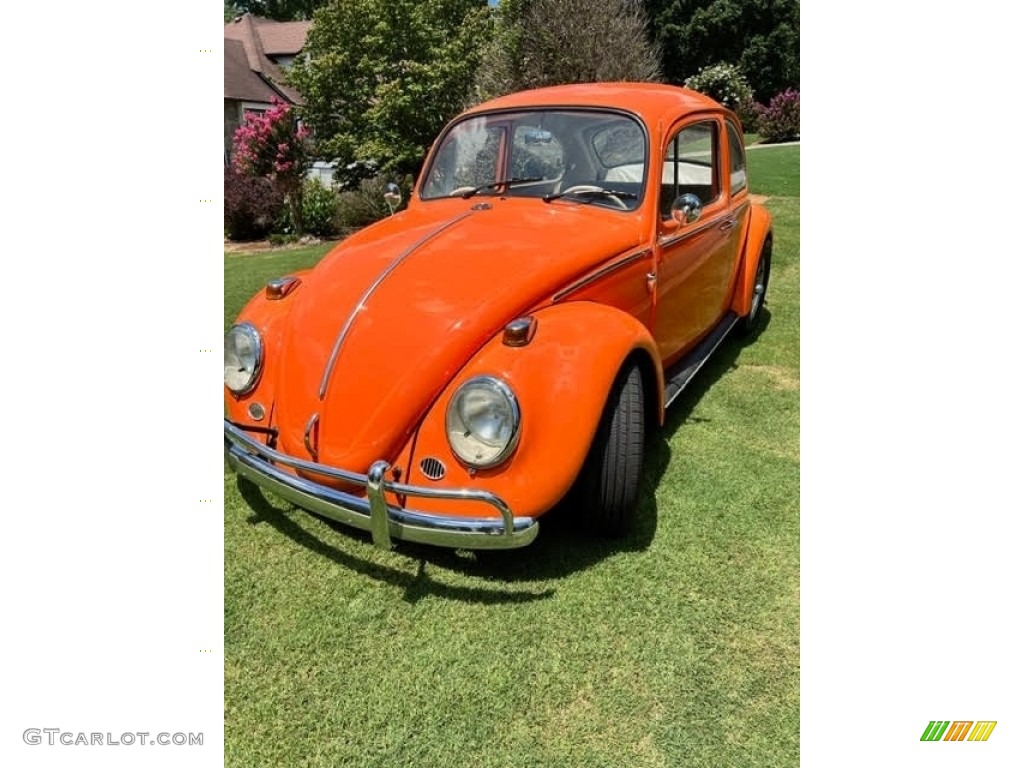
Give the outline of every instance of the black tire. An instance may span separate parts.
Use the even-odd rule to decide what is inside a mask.
[[[636,516],[642,472],[645,424],[643,383],[640,368],[634,361],[624,367],[614,382],[593,442],[579,478],[578,515],[587,528],[600,535],[621,536],[627,532]]]
[[[755,285],[747,315],[743,317],[739,325],[742,334],[748,334],[755,330],[761,319],[762,311],[766,305],[767,293],[771,267],[772,241],[769,236],[763,245],[759,257],[757,271],[755,277]]]

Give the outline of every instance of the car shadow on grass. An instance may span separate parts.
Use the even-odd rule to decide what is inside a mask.
[[[281,500],[274,499],[285,507],[280,507],[271,502],[259,487],[238,475],[236,482],[239,492],[253,513],[247,520],[251,525],[267,524],[302,547],[345,568],[373,579],[405,590],[404,600],[414,602],[431,595],[467,602],[486,604],[530,602],[550,597],[554,590],[528,591],[452,585],[435,580],[425,570],[425,561],[421,559],[416,575],[405,570],[390,567],[344,551],[316,536],[290,517],[290,510],[310,514]],[[369,535],[330,520],[314,515],[339,533],[355,540],[361,539],[371,547]]]
[[[399,541],[394,551],[419,563],[415,575],[342,550],[314,535],[289,516],[290,504],[283,509],[271,503],[258,487],[240,477],[236,480],[241,495],[253,512],[250,524],[267,523],[303,547],[357,573],[405,589],[404,599],[413,603],[427,596],[486,604],[527,602],[554,596],[555,590],[526,591],[515,588],[534,582],[556,581],[591,567],[616,554],[647,551],[658,529],[657,489],[671,459],[670,440],[684,424],[698,420],[692,413],[706,392],[737,364],[736,360],[744,347],[756,341],[771,319],[766,307],[757,326],[748,335],[729,337],[703,367],[668,411],[664,426],[648,435],[644,459],[645,465],[637,517],[627,536],[619,538],[603,537],[582,532],[579,520],[586,514],[565,500],[543,517],[538,538],[526,548],[509,550],[453,550]],[[432,577],[427,567],[492,582],[497,586],[474,587],[447,584]],[[369,533],[316,516],[341,536],[372,547]]]

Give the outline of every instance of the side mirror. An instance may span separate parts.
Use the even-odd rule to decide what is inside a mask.
[[[703,204],[697,196],[691,193],[685,193],[674,200],[671,209],[671,217],[681,226],[695,222],[700,216],[702,212]]]
[[[385,188],[384,199],[389,208],[390,213],[393,214],[396,207],[402,203],[402,194],[399,186],[393,182],[389,182]]]

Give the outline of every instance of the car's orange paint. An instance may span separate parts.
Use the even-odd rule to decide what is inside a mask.
[[[606,255],[634,248],[642,239],[636,223],[628,219],[607,221],[605,212],[588,206],[548,206],[535,200],[517,199],[489,209],[475,211],[468,200],[459,205],[420,206],[385,220],[354,242],[347,242],[324,258],[322,269],[345,277],[329,281],[307,279],[300,288],[279,356],[289,375],[279,382],[280,447],[291,454],[304,450],[302,432],[312,413],[319,413],[321,433],[333,439],[321,442],[319,461],[335,466],[366,468],[383,455],[390,460],[409,437],[430,403],[467,360],[510,320],[543,300]],[[366,300],[366,307],[351,325],[338,354],[323,399],[319,394],[330,355],[352,310],[393,258],[408,254]],[[577,232],[573,249],[555,254],[542,245],[568,229]]]
[[[438,456],[449,470],[439,487],[482,488],[501,495],[518,515],[538,516],[556,503],[573,482],[587,452],[614,377],[629,355],[645,355],[654,374],[649,384],[658,421],[663,417],[663,369],[691,349],[729,308],[742,315],[749,305],[757,255],[771,228],[765,208],[751,203],[746,190],[730,196],[724,121],[736,119],[712,100],[686,89],[650,84],[592,84],[559,87],[510,95],[472,109],[466,114],[545,107],[613,108],[639,118],[649,138],[648,167],[642,202],[634,212],[561,200],[495,195],[425,200],[415,191],[407,210],[360,231],[338,245],[281,301],[268,301],[260,291],[238,317],[257,326],[264,344],[263,370],[255,390],[239,398],[226,391],[228,419],[251,426],[247,403],[259,400],[270,414],[257,425],[278,430],[277,449],[309,461],[308,440],[312,439],[320,463],[362,473],[381,458],[401,472],[402,483],[431,484],[417,468],[421,457]],[[498,467],[472,473],[455,458],[445,436],[444,413],[452,394],[469,376],[494,374],[513,387],[522,411],[521,435],[515,452]],[[658,205],[666,142],[678,127],[698,118],[718,123],[723,194],[693,226],[662,220]],[[528,346],[513,349],[501,343],[504,324],[526,313],[538,318],[538,332]],[[491,509],[418,500],[420,509],[454,514],[493,514]],[[718,224],[731,216],[738,222],[729,232],[719,231]],[[307,438],[307,426],[315,416],[318,428]]]
[[[447,466],[446,486],[484,488],[500,495],[519,514],[529,516],[541,515],[569,489],[590,445],[611,384],[625,359],[632,354],[645,355],[654,362],[658,352],[646,327],[631,316],[612,307],[582,300],[549,306],[533,314],[539,324],[533,341],[525,347],[507,347],[498,336],[490,341],[449,384],[427,416],[417,434],[410,483],[419,484],[429,482],[418,468],[420,460],[430,455],[441,459]],[[515,392],[523,414],[520,439],[508,464],[472,473],[452,454],[445,433],[445,408],[459,386],[474,375],[492,374],[506,381]],[[416,503],[421,509],[442,511],[446,505],[419,499]],[[451,514],[487,514],[486,508],[450,509]],[[661,404],[652,402],[653,411]],[[655,391],[662,389],[659,379]]]
[[[745,234],[742,260],[739,265],[741,276],[736,287],[731,309],[739,314],[745,311],[750,306],[759,256],[765,242],[771,235],[771,216],[764,207],[759,205],[752,205],[748,224]]]

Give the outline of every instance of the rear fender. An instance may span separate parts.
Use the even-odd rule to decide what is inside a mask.
[[[531,313],[538,323],[531,343],[521,347],[506,347],[499,333],[461,370],[430,409],[411,445],[408,475],[410,484],[486,489],[503,497],[516,515],[537,516],[554,506],[571,487],[588,452],[615,377],[626,359],[636,354],[644,369],[652,413],[663,414],[663,377],[656,347],[647,328],[633,317],[609,306],[586,302],[566,302]],[[445,412],[459,385],[478,375],[494,375],[507,383],[516,395],[521,413],[519,441],[510,458],[498,467],[473,471],[461,463],[450,448],[445,431]],[[439,458],[447,469],[441,481],[430,480],[419,467],[425,457]],[[423,510],[453,513],[451,506],[425,499],[416,501]],[[488,514],[487,508],[475,509],[467,503],[466,514]]]
[[[771,238],[771,215],[763,205],[752,204],[747,230],[740,273],[731,307],[732,311],[741,317],[746,316],[750,307],[759,257],[766,239]]]

